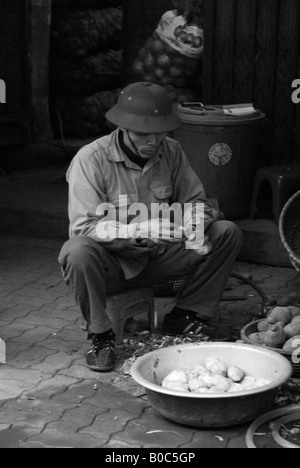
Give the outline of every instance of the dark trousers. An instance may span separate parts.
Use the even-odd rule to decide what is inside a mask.
[[[201,256],[192,250],[187,250],[183,243],[173,243],[169,244],[164,254],[150,258],[142,273],[130,280],[126,280],[117,255],[109,253],[103,245],[88,237],[75,237],[65,243],[60,253],[59,262],[61,264],[64,278],[67,284],[74,292],[76,301],[79,306],[84,317],[89,324],[89,333],[101,334],[111,328],[110,320],[106,313],[106,296],[110,293],[136,287],[152,286],[183,275],[191,274],[192,278],[180,291],[177,296],[176,306],[183,309],[197,312],[199,317],[205,320],[216,320],[218,316],[218,306],[228,281],[231,270],[242,245],[242,234],[238,226],[229,221],[217,221],[209,227],[208,235],[213,248],[207,256]]]

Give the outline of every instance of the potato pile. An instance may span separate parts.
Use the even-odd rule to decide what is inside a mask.
[[[249,339],[258,344],[291,352],[295,351],[300,345],[296,340],[300,340],[300,307],[290,306],[285,307],[281,306],[276,306],[269,314],[266,320],[263,320],[258,323],[258,332],[249,335]]]
[[[210,357],[205,360],[204,365],[198,365],[194,368],[183,370],[175,370],[166,376],[162,382],[162,387],[175,391],[186,392],[190,392],[199,394],[216,393],[222,394],[239,392],[256,388],[269,384],[268,380],[247,375],[243,370],[236,366],[228,366],[222,361],[215,357]]]

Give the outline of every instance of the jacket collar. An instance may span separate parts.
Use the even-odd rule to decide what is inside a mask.
[[[121,131],[120,127],[112,133],[112,142],[113,144],[109,147],[109,151],[108,158],[111,162],[118,163],[124,162],[127,167],[133,168],[137,168],[142,169],[132,162],[131,162],[122,149],[120,143],[119,136]],[[157,155],[152,159],[148,161],[144,168],[144,171],[149,169],[153,167],[157,163],[162,159],[163,153],[162,146],[159,150]]]

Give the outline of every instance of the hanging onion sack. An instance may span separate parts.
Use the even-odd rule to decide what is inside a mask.
[[[133,64],[133,74],[136,79],[153,82],[165,87],[173,102],[183,102],[195,99],[195,90],[200,84],[198,80],[200,75],[204,45],[204,33],[201,25],[201,21],[193,19],[188,21],[185,15],[178,15],[177,10],[168,11],[162,16],[157,28],[141,50]]]

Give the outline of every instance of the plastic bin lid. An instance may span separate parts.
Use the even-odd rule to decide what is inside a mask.
[[[205,106],[201,103],[182,103],[184,104],[179,104],[176,110],[182,122],[196,125],[200,124],[201,125],[239,125],[252,123],[256,123],[266,117],[264,113],[254,108],[251,104],[247,105],[217,106]]]

